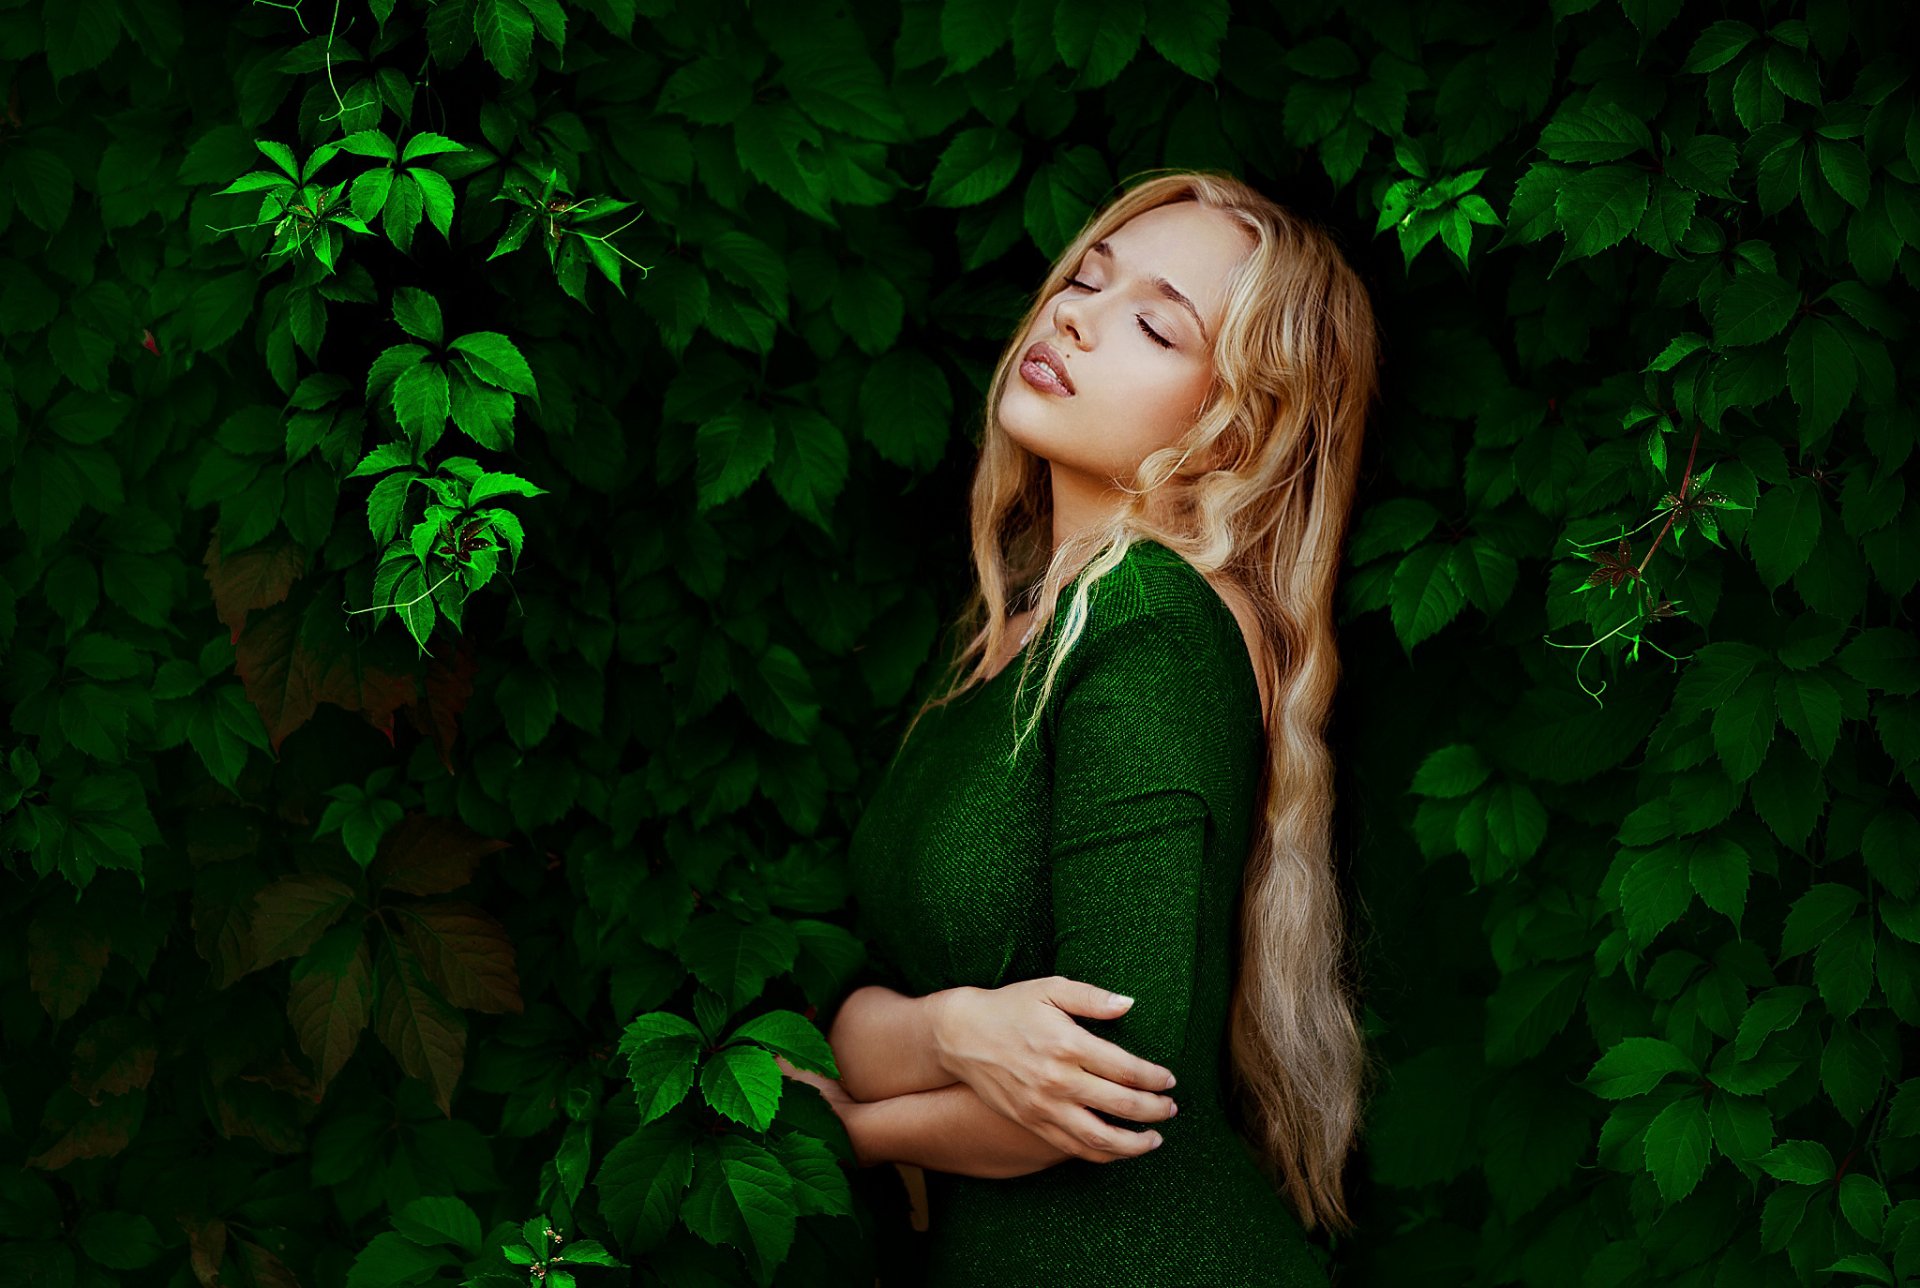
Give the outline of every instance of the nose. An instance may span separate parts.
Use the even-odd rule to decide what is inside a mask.
[[[1056,305],[1056,327],[1062,334],[1071,336],[1076,345],[1082,348],[1086,347],[1080,315],[1080,301],[1063,295]]]

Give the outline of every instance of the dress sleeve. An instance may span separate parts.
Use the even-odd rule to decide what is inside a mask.
[[[1067,655],[1055,727],[1051,849],[1054,973],[1133,997],[1133,1007],[1116,1019],[1075,1017],[1082,1026],[1138,1056],[1181,1072],[1198,954],[1200,893],[1214,788],[1227,780],[1234,751],[1229,693],[1208,661],[1216,642],[1191,622],[1143,613],[1087,634]]]

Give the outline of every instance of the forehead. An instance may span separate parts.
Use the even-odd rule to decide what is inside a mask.
[[[1226,282],[1251,251],[1251,235],[1229,216],[1193,202],[1179,202],[1140,212],[1107,236],[1121,272],[1131,278],[1162,274],[1194,301],[1212,329],[1224,308]]]

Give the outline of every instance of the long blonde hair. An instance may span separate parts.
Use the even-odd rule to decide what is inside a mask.
[[[1068,578],[1078,579],[1026,733],[1036,726],[1064,657],[1084,629],[1094,582],[1119,565],[1136,539],[1154,539],[1183,556],[1215,585],[1229,584],[1252,604],[1264,643],[1268,739],[1254,847],[1246,865],[1229,1036],[1236,1094],[1260,1159],[1307,1229],[1353,1230],[1341,1184],[1345,1160],[1358,1137],[1361,1105],[1374,1076],[1351,992],[1343,907],[1333,864],[1334,766],[1323,736],[1339,678],[1334,593],[1358,472],[1365,422],[1378,395],[1379,340],[1367,290],[1330,235],[1231,175],[1218,171],[1154,172],[1100,209],[1061,253],[998,360],[986,398],[982,451],[970,495],[971,548],[978,581],[957,622],[972,637],[953,659],[947,692],[927,698],[910,722],[983,682],[1009,635],[1009,586],[1031,587],[1034,636],[1046,641],[1055,604]],[[1251,235],[1252,251],[1230,279],[1207,398],[1186,436],[1144,458],[1127,490],[1132,499],[1112,521],[1068,537],[1053,551],[1048,462],[1017,444],[999,427],[996,412],[1008,381],[1016,378],[1022,338],[1088,249],[1144,210],[1190,200],[1228,216]],[[1016,688],[1025,691],[1036,649],[1028,651]],[[1184,469],[1194,459],[1219,468]]]

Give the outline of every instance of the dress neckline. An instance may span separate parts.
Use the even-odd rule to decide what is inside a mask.
[[[1143,538],[1134,542],[1129,549],[1129,556],[1140,547],[1151,546],[1187,567],[1213,598],[1219,611],[1227,617],[1233,628],[1232,633],[1239,645],[1239,653],[1243,660],[1246,672],[1257,677],[1257,671],[1250,646],[1231,607],[1217,588],[1186,558],[1157,540],[1150,538]],[[1037,616],[1029,626],[1020,648],[995,672],[980,684],[981,690],[990,687],[1021,662],[1031,648]],[[1063,596],[1076,584],[1079,578],[1079,574],[1062,589]]]

